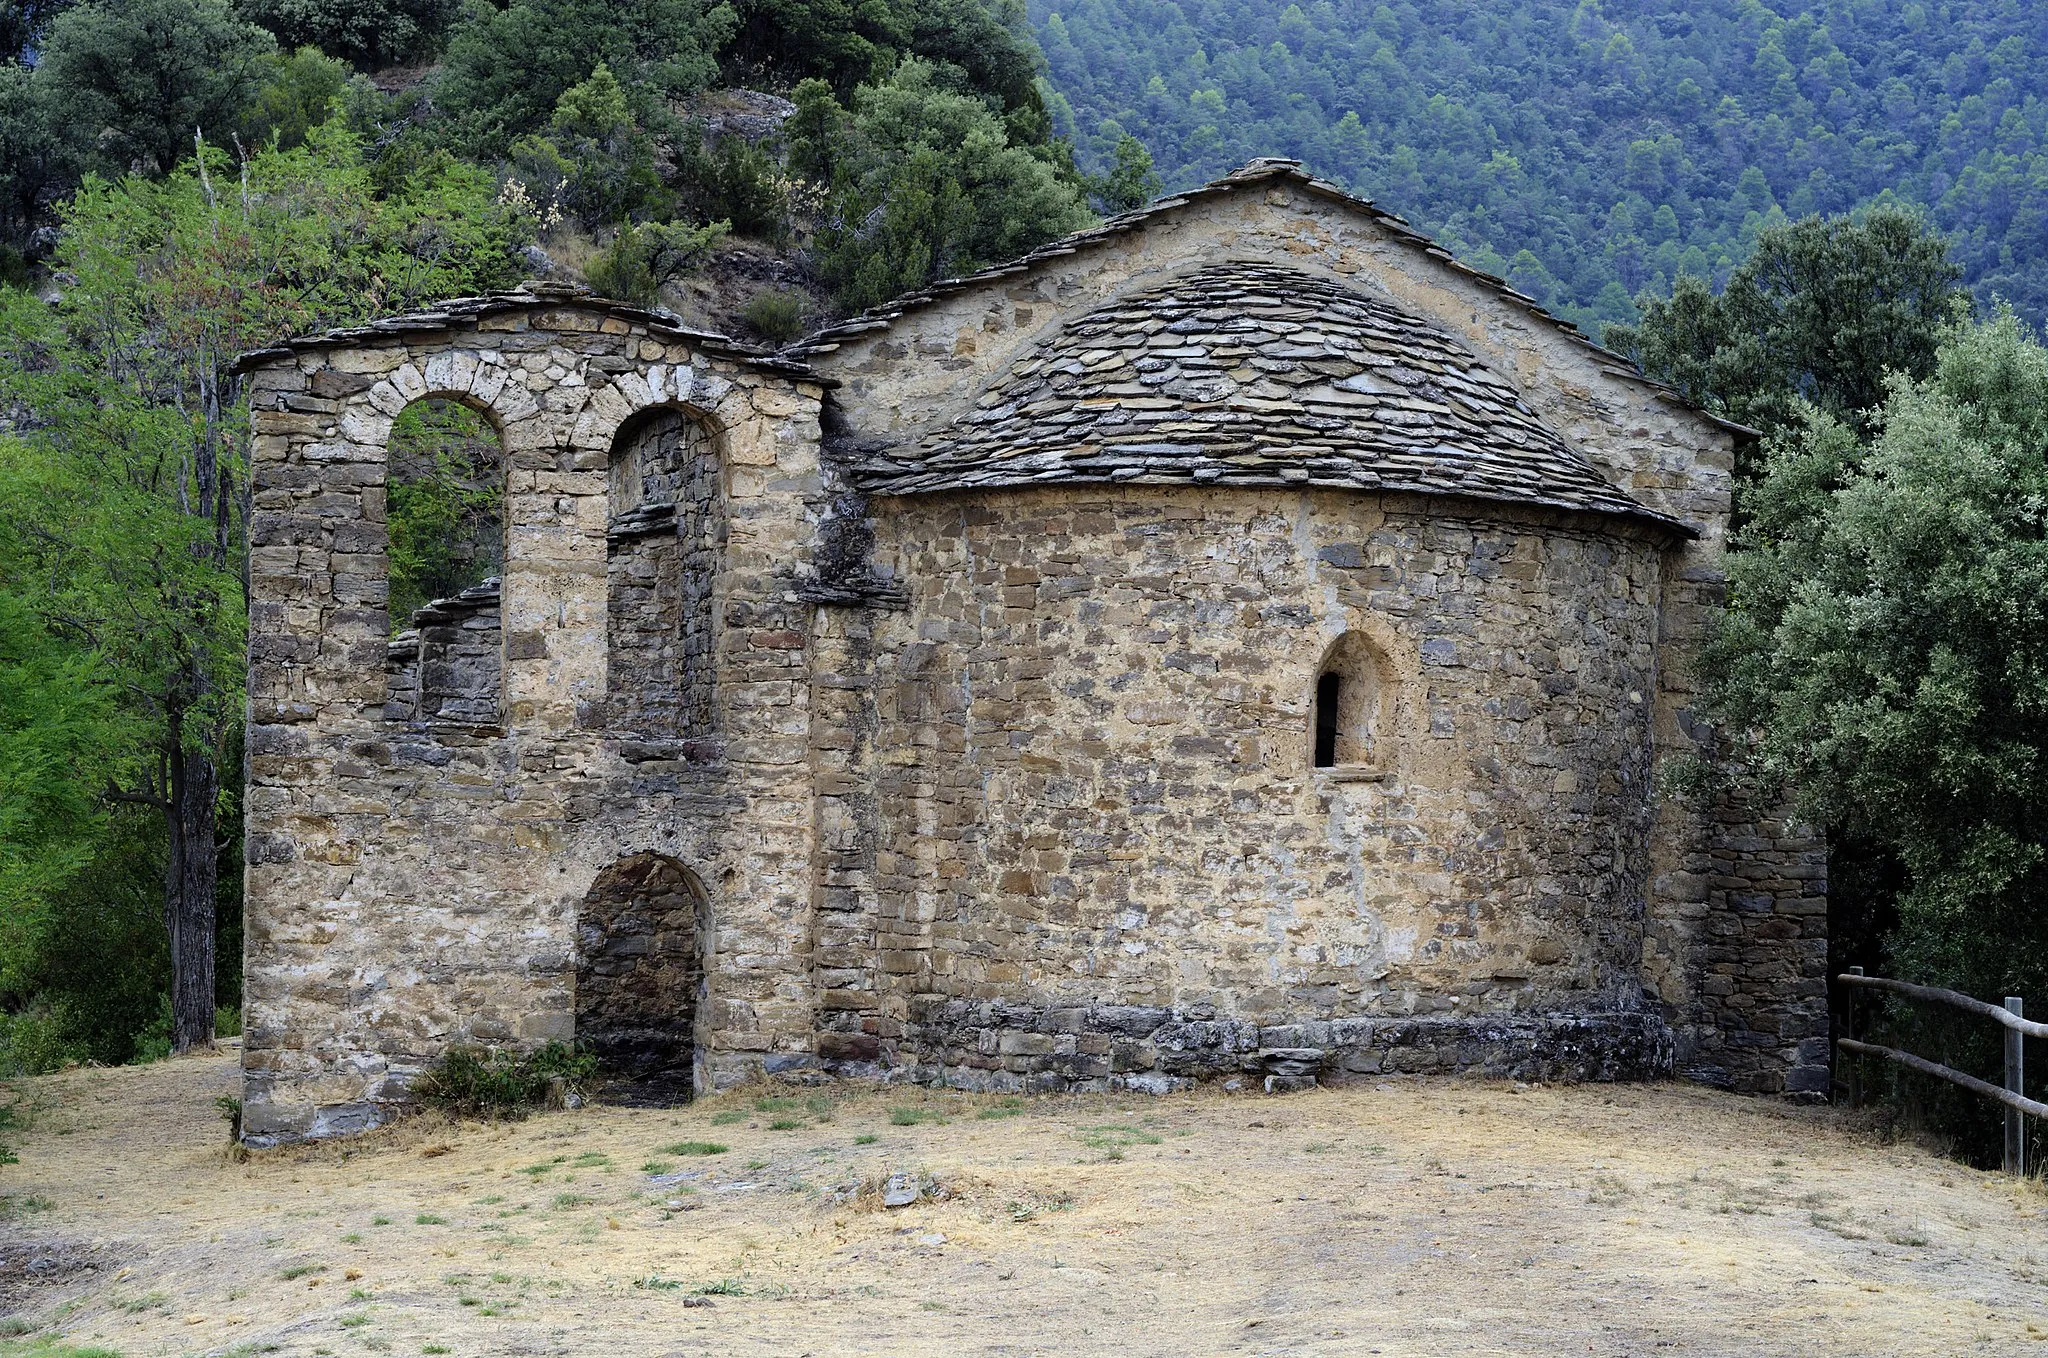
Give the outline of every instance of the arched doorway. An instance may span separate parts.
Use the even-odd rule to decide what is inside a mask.
[[[576,1035],[598,1057],[610,1096],[623,1103],[665,1105],[686,1102],[693,1095],[697,1016],[705,988],[705,942],[708,930],[708,899],[697,877],[675,860],[656,854],[639,854],[614,863],[599,874],[586,896],[577,921]]]

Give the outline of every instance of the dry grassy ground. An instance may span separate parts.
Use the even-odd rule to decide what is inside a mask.
[[[1010,1099],[835,1088],[733,1094],[675,1111],[586,1109],[498,1127],[418,1120],[347,1146],[231,1158],[213,1098],[234,1088],[231,1059],[211,1056],[141,1068],[75,1071],[28,1083],[37,1109],[16,1165],[0,1171],[0,1305],[16,1331],[137,1355],[200,1353],[689,1355],[917,1354],[1860,1355],[2048,1353],[2048,1195],[1849,1131],[1832,1115],[1680,1087],[1521,1088],[1497,1083],[1403,1081],[1294,1095]],[[892,1171],[916,1172],[941,1195],[889,1211],[876,1188]],[[32,1338],[0,1341],[0,1351],[63,1353]],[[687,1141],[725,1143],[718,1154],[666,1148]]]

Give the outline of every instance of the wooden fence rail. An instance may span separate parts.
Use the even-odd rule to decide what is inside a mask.
[[[1999,1023],[2005,1028],[2005,1081],[2003,1087],[1914,1054],[1856,1039],[1854,995],[1846,1006],[1845,1035],[1836,1039],[1838,1049],[1854,1054],[1876,1055],[1992,1099],[2005,1106],[2004,1169],[2017,1175],[2025,1172],[2025,1116],[2048,1119],[2048,1104],[2024,1097],[2024,1041],[2026,1037],[2048,1038],[2048,1025],[2025,1019],[2021,997],[2006,997],[2003,1008],[1955,991],[1865,975],[1859,966],[1835,978],[1846,987],[1887,991],[1920,1001],[1944,1004]],[[1851,1065],[1848,1081],[1851,1106],[1861,1103],[1860,1071]]]

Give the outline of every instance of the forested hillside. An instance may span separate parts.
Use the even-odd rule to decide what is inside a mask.
[[[2031,317],[2048,314],[2048,6],[2025,0],[1337,0],[1290,4],[1215,0],[1030,0],[1058,98],[1054,117],[1073,134],[1084,165],[1106,163],[1123,132],[1146,142],[1169,189],[1201,183],[1256,155],[1286,155],[1410,218],[1464,256],[1590,327],[1633,318],[1632,296],[1665,291],[1680,272],[1723,278],[1772,216],[1841,213],[1884,198],[1924,206],[1946,234],[1980,304],[2002,295]]]

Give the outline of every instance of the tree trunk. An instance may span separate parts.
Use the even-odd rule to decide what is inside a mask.
[[[166,915],[172,967],[172,1044],[175,1052],[211,1045],[215,1027],[215,953],[218,870],[216,810],[219,789],[218,772],[209,753],[179,749],[171,755],[168,804],[165,808],[170,837],[170,857],[166,883]]]

